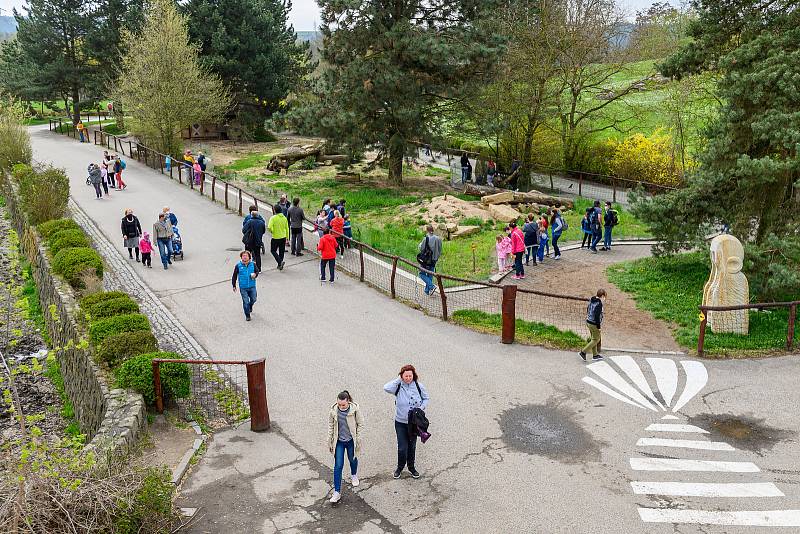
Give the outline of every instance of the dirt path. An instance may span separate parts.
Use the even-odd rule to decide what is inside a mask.
[[[526,267],[526,279],[519,282],[515,281],[509,276],[504,279],[504,283],[517,283],[522,287],[541,291],[581,296],[589,296],[595,293],[599,287],[605,288],[608,294],[603,329],[604,344],[609,347],[662,350],[682,350],[674,340],[669,325],[652,317],[648,312],[636,308],[636,303],[631,297],[609,282],[605,274],[605,268],[611,264],[650,256],[650,247],[646,245],[619,245],[609,252],[590,253],[584,249],[562,251],[562,258],[557,261],[547,257],[542,265]]]

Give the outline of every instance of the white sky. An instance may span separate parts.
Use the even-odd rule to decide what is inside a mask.
[[[315,0],[292,0],[292,10],[289,18],[296,31],[310,31],[315,29],[319,24],[319,9]],[[632,18],[636,11],[645,9],[651,5],[654,0],[618,0],[631,18]],[[19,7],[25,3],[21,0],[0,0],[0,14],[10,16],[12,7]],[[675,5],[679,5],[679,0],[668,0]]]

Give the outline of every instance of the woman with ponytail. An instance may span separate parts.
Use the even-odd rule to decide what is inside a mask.
[[[338,395],[337,401],[331,408],[329,416],[329,429],[328,438],[329,450],[334,456],[334,492],[330,500],[333,505],[341,500],[341,490],[342,474],[344,466],[344,456],[347,452],[350,467],[352,487],[356,487],[360,484],[357,476],[358,456],[361,444],[360,435],[363,428],[363,418],[358,406],[353,400],[349,392],[345,390]]]

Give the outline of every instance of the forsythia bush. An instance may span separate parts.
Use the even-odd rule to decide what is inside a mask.
[[[609,167],[616,176],[626,179],[649,182],[656,184],[670,186],[678,186],[684,182],[680,172],[680,167],[673,154],[670,136],[657,130],[649,137],[639,133],[632,135],[616,145]]]

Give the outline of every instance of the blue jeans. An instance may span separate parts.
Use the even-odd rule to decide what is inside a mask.
[[[257,296],[256,285],[248,288],[238,288],[242,299],[243,306],[243,310],[246,317],[250,317],[254,303],[257,301]]]
[[[604,236],[603,240],[604,246],[605,247],[609,249],[611,248],[612,238],[612,226],[605,226],[604,229]]]
[[[536,245],[526,245],[525,260],[526,264],[528,263],[531,257],[533,257],[534,263],[535,265],[537,261],[538,249],[538,244]]]
[[[357,476],[358,460],[355,456],[354,440],[352,439],[348,441],[337,441],[334,456],[335,461],[334,466],[334,489],[337,493],[341,491],[342,475],[344,464],[344,456],[346,451],[350,466],[351,475]]]
[[[539,245],[538,248],[537,253],[538,259],[541,263],[542,262],[545,254],[545,247],[549,248],[548,240],[542,240]]]
[[[558,243],[559,238],[561,237],[561,233],[557,233],[553,233],[552,236],[552,244],[555,258],[560,256],[560,250],[557,243]]]
[[[395,428],[397,437],[398,451],[398,457],[397,470],[402,471],[407,464],[410,471],[415,469],[415,464],[416,436],[412,437],[408,423],[402,423],[395,420]]]
[[[591,244],[591,250],[596,251],[598,242],[602,239],[602,234],[601,230],[596,230],[598,231],[593,232]]]
[[[425,284],[425,293],[430,294],[435,288],[433,281],[433,276],[426,272],[420,270],[419,276]],[[429,271],[435,272],[435,265],[428,268]]]
[[[469,171],[469,167],[462,166],[462,178],[461,180],[463,185],[468,179]]]
[[[171,239],[167,238],[157,238],[157,244],[162,263],[166,267],[169,261],[171,246]]]

